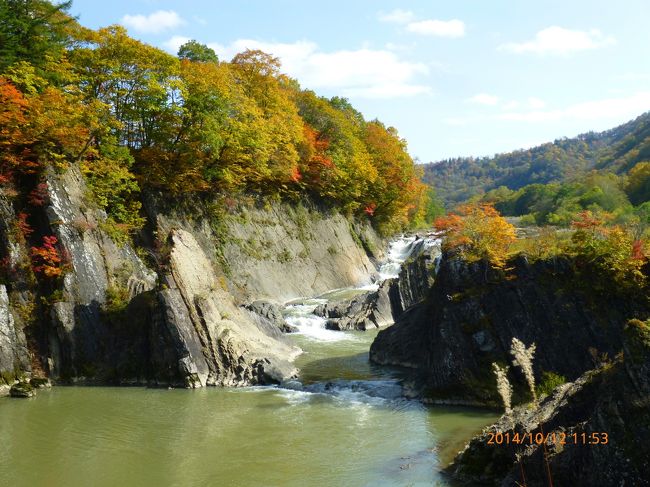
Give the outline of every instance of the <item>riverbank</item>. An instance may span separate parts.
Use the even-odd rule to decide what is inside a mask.
[[[286,319],[300,330],[285,337],[304,352],[294,362],[301,371],[297,379],[278,386],[185,390],[92,387],[56,387],[29,401],[0,400],[0,412],[4,420],[0,426],[0,477],[10,485],[39,485],[45,482],[67,486],[86,485],[85,479],[93,478],[96,485],[129,485],[210,484],[247,486],[270,485],[295,486],[315,485],[322,486],[359,485],[380,486],[445,484],[440,472],[471,437],[497,418],[493,412],[476,409],[431,407],[403,398],[401,370],[370,364],[367,352],[378,331],[334,331],[325,329],[325,319],[312,314],[316,305],[376,289],[377,283],[354,288],[338,289],[312,298],[290,301],[285,309]],[[399,274],[401,264],[408,256],[412,239],[395,244],[380,274],[386,279]]]

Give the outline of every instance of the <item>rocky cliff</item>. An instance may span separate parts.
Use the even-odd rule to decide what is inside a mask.
[[[432,402],[483,405],[496,405],[498,401],[491,366],[492,362],[509,363],[508,352],[513,336],[527,344],[536,343],[535,375],[539,379],[543,371],[554,372],[573,380],[602,361],[604,357],[613,358],[622,348],[622,328],[629,318],[647,316],[649,312],[647,298],[633,299],[618,292],[615,287],[608,293],[596,293],[581,286],[571,262],[565,259],[531,264],[524,258],[518,258],[506,272],[494,270],[483,262],[468,264],[454,258],[443,258],[434,284],[423,302],[405,311],[393,326],[380,332],[371,347],[370,358],[375,363],[403,366],[412,369],[412,378],[407,388],[411,394]],[[515,400],[527,399],[526,390],[521,379],[515,388]]]
[[[650,485],[650,458],[647,454],[650,437],[650,325],[636,320],[627,325],[623,340],[624,355],[614,362],[585,373],[572,383],[561,385],[536,406],[526,405],[519,406],[471,441],[447,470],[453,477],[467,485],[526,485],[530,486],[561,485]],[[544,446],[528,438],[549,438]]]
[[[3,265],[3,282],[0,286],[0,369],[4,391],[18,376],[49,376],[58,381],[195,387],[209,385],[242,385],[277,382],[296,375],[291,361],[299,351],[288,343],[278,327],[248,304],[262,298],[277,303],[291,298],[316,294],[330,288],[370,283],[383,244],[368,224],[352,223],[338,213],[297,204],[236,202],[217,215],[211,210],[224,203],[197,202],[181,204],[152,194],[144,204],[149,223],[136,239],[138,246],[123,242],[107,224],[106,214],[92,207],[83,175],[74,165],[62,173],[46,172],[44,204],[31,219],[38,224],[27,238],[17,230],[21,221],[11,196],[0,195],[0,255]],[[33,272],[29,249],[45,236],[54,236],[63,276],[45,278]]]
[[[383,258],[383,243],[369,224],[352,223],[339,213],[302,204],[247,202],[231,202],[228,211],[216,213],[209,205],[194,204],[189,212],[187,208],[172,207],[158,197],[149,197],[145,206],[159,239],[174,229],[180,228],[192,233],[211,259],[231,292],[244,302],[262,298],[282,303],[293,298],[317,295],[331,289],[371,283],[371,275],[376,273],[376,263]]]

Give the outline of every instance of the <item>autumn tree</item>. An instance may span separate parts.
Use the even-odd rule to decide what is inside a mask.
[[[130,38],[123,27],[113,26],[94,31],[79,29],[78,36],[80,45],[70,53],[80,79],[80,84],[87,97],[102,102],[119,124],[112,130],[119,143],[135,151],[156,145],[159,140],[169,136],[169,125],[175,123],[175,117],[180,109],[178,76],[179,60],[163,51]]]
[[[443,248],[448,251],[457,252],[461,257],[470,262],[484,259],[488,261],[495,267],[503,267],[506,262],[511,245],[516,239],[515,227],[509,223],[490,204],[480,204],[476,205],[462,205],[453,212],[446,216],[437,218],[434,223],[434,227],[440,235],[444,237]]]
[[[370,183],[374,182],[377,177],[377,171],[373,164],[367,148],[363,141],[363,126],[356,123],[343,112],[331,104],[329,100],[316,96],[312,91],[302,91],[295,96],[300,115],[303,119],[318,135],[318,140],[327,141],[327,147],[322,153],[327,159],[328,165],[303,165],[307,175],[311,169],[318,171],[317,178],[322,184],[322,196],[336,202],[349,211],[355,211],[363,207],[363,198],[367,195]]]
[[[644,283],[646,278],[642,271],[643,266],[647,263],[649,252],[648,243],[642,239],[637,237],[631,229],[616,225],[607,227],[604,219],[587,210],[580,213],[572,223],[574,231],[567,251],[575,257],[580,264],[597,269],[612,277],[615,282],[624,285],[631,284],[635,285]]]
[[[268,182],[281,189],[291,182],[299,161],[298,147],[303,139],[303,124],[296,106],[291,98],[293,84],[284,76],[280,74],[280,60],[259,50],[247,50],[234,56],[231,63],[234,75],[238,83],[243,89],[246,96],[253,100],[263,115],[264,122],[260,128],[268,137],[268,156],[265,170],[257,181],[257,190],[263,190]],[[250,184],[256,183],[251,177]]]
[[[365,124],[364,131],[364,140],[377,176],[370,182],[364,208],[372,208],[372,215],[377,221],[377,225],[387,227],[383,233],[391,233],[407,226],[409,222],[415,219],[423,219],[423,215],[426,210],[426,187],[421,181],[419,172],[407,151],[406,141],[399,137],[396,129],[392,127],[387,128],[380,122],[376,120]],[[421,216],[415,216],[419,212]]]

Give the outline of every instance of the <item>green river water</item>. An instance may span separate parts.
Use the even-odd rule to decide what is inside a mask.
[[[316,305],[335,299],[348,298],[365,288],[332,291],[321,297],[290,303],[285,309],[287,320],[301,331],[288,337],[304,350],[295,363],[301,370],[300,380],[281,387],[258,387],[234,389],[206,388],[196,390],[59,386],[41,391],[32,399],[0,398],[0,485],[16,487],[100,487],[161,486],[304,487],[421,486],[446,485],[439,472],[477,431],[497,418],[494,413],[474,409],[429,407],[402,398],[398,371],[369,364],[368,351],[376,332],[336,332],[325,329],[325,320],[311,313]],[[391,278],[408,254],[413,239],[404,238],[392,244],[389,263],[381,269]]]
[[[313,392],[274,388],[171,390],[138,388],[78,387],[58,387],[41,391],[34,399],[22,400],[0,399],[0,483],[9,486],[375,486],[444,485],[436,471],[471,435],[494,419],[495,415],[477,410],[425,407],[417,402],[400,400],[392,372],[370,366],[366,354],[374,333],[353,333],[350,339],[331,342],[318,341],[299,336],[295,338],[306,352],[298,360],[305,386]]]

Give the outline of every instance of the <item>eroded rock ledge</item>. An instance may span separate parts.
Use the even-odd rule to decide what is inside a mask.
[[[380,332],[371,347],[370,358],[374,363],[410,367],[412,380],[406,385],[410,394],[431,402],[495,406],[499,403],[491,367],[492,362],[510,363],[508,352],[513,336],[527,344],[537,343],[535,374],[539,379],[542,371],[551,371],[573,380],[586,371],[594,368],[605,354],[611,359],[622,349],[622,328],[631,317],[644,317],[650,314],[647,299],[632,299],[617,292],[596,294],[580,285],[570,261],[564,259],[530,264],[522,257],[511,263],[508,272],[498,271],[481,262],[469,264],[454,258],[443,258],[435,281],[425,300],[405,311],[394,325]],[[515,399],[528,399],[521,380],[515,387]]]
[[[615,362],[583,374],[576,381],[559,386],[536,407],[522,405],[474,438],[458,456],[446,472],[465,485],[514,485],[549,486],[549,475],[554,485],[650,485],[650,458],[648,454],[650,441],[650,327],[643,329],[630,325],[626,330],[623,344],[624,356]],[[501,440],[502,444],[488,444],[497,433],[508,438],[549,437],[546,450],[534,441],[524,440],[521,445]]]

